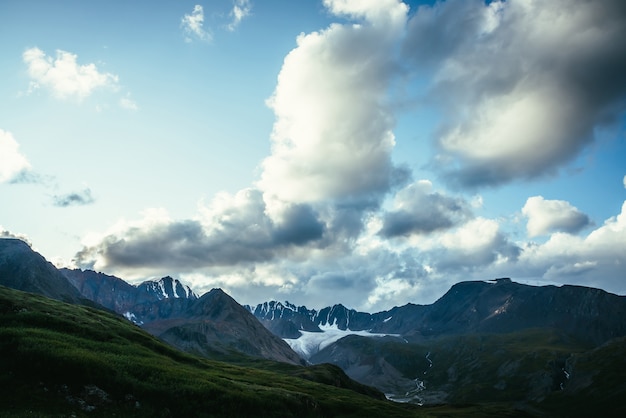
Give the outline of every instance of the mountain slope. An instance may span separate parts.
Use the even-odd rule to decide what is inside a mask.
[[[135,287],[116,277],[90,271],[63,269],[63,273],[78,287],[84,297],[92,299],[123,315],[156,336],[182,350],[212,358],[223,358],[228,355],[239,354],[296,364],[300,364],[302,360],[285,342],[262,326],[256,318],[220,289],[214,289],[201,297],[197,296],[190,288],[169,277],[144,282]]]
[[[210,357],[239,352],[247,355],[295,364],[299,364],[303,361],[283,340],[270,333],[258,320],[234,300],[220,289],[213,289],[195,301],[187,303],[187,307],[180,316],[173,316],[167,319],[149,321],[143,327],[149,332],[174,346],[186,351]]]
[[[0,238],[0,284],[11,288],[39,294],[55,299],[72,303],[83,303],[86,301],[77,290],[52,264],[46,261],[44,257],[32,250],[28,244],[18,239]]]
[[[100,310],[65,303],[0,286],[0,416],[134,416],[138,417],[169,416],[298,416],[307,417],[330,416],[419,416],[417,410],[344,389],[289,376],[307,369],[286,365],[280,366],[284,373],[237,366],[187,355],[164,344],[124,319]],[[325,369],[331,374],[339,370]]]

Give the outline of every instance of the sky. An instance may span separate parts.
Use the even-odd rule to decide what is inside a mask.
[[[503,1],[297,0],[126,1],[118,0],[0,0],[0,237],[20,237],[56,265],[100,271],[134,282],[171,275],[202,293],[219,286],[244,305],[273,299],[316,308],[339,303],[354,309],[374,312],[409,303],[431,304],[458,281],[510,277],[522,283],[586,285],[626,295],[626,41],[626,3],[621,0],[511,0]]]

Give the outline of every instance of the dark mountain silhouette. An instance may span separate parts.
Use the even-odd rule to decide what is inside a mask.
[[[87,301],[80,293],[54,266],[22,240],[9,238],[0,238],[0,285],[32,293],[40,294],[61,301],[77,304],[83,304]]]

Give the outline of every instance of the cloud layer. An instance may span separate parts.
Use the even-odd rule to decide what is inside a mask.
[[[408,302],[430,303],[456,281],[506,276],[594,285],[601,276],[613,291],[626,292],[623,276],[626,250],[626,203],[619,214],[585,235],[585,228],[594,228],[591,218],[566,201],[531,196],[519,211],[527,220],[527,238],[513,233],[510,219],[483,217],[467,193],[477,187],[494,186],[556,173],[595,139],[594,132],[623,116],[626,90],[625,8],[623,1],[519,1],[495,2],[449,0],[412,11],[400,1],[324,0],[324,7],[338,21],[321,30],[298,36],[296,46],[285,58],[273,93],[266,103],[276,115],[271,137],[271,153],[261,164],[257,183],[234,194],[219,194],[192,219],[173,220],[161,210],[150,210],[137,220],[120,222],[104,233],[87,238],[75,261],[80,265],[139,280],[152,275],[178,274],[202,291],[221,286],[242,302],[257,302],[284,293],[314,306],[341,301],[351,307],[374,310]],[[438,154],[428,166],[454,187],[454,193],[424,179],[415,181],[410,170],[393,162],[397,104],[389,93],[400,83],[419,85],[417,102],[438,106],[439,126],[434,135]],[[190,37],[206,40],[203,9],[198,5],[182,22]],[[250,2],[236,1],[243,19]],[[527,241],[541,235],[543,243]]]

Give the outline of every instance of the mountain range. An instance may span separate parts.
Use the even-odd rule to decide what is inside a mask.
[[[299,365],[303,360],[283,340],[270,332],[242,307],[220,289],[215,289],[199,298],[190,288],[169,277],[144,282],[134,286],[117,277],[89,271],[63,269],[59,271],[42,256],[34,251],[23,241],[15,239],[0,239],[0,285],[39,294],[69,303],[86,303],[99,306],[122,315],[152,334],[185,351],[215,358],[236,353]]]
[[[481,399],[486,401],[515,400],[519,405],[550,401],[560,395],[578,396],[602,384],[603,379],[611,375],[622,381],[615,387],[607,388],[605,394],[615,402],[625,391],[626,374],[618,369],[588,370],[580,367],[581,358],[600,360],[596,350],[603,346],[615,365],[623,362],[620,357],[626,353],[626,298],[597,289],[579,286],[531,286],[513,282],[509,277],[494,280],[462,282],[455,285],[432,305],[409,304],[386,311],[371,314],[336,305],[319,310],[273,301],[245,307],[268,328],[288,341],[293,348],[312,364],[331,363],[339,366],[351,377],[359,382],[377,387],[393,399],[423,404],[460,403]]]
[[[330,363],[340,367],[351,379],[384,392],[389,399],[436,408],[469,405],[487,412],[486,405],[503,405],[504,410],[525,416],[580,416],[600,412],[607,416],[622,416],[626,410],[621,401],[626,390],[626,298],[597,289],[579,286],[531,286],[518,283],[506,278],[458,283],[432,305],[409,304],[378,313],[359,312],[339,304],[318,310],[274,301],[243,307],[218,288],[199,296],[179,281],[168,276],[134,286],[119,278],[92,271],[57,269],[20,240],[2,239],[0,243],[0,284],[75,304],[90,304],[116,313],[172,346],[195,355],[231,362],[247,362],[246,358],[266,359],[292,365]]]
[[[614,295],[599,289],[571,285],[538,287],[513,282],[509,277],[493,280],[456,283],[447,293],[431,305],[421,305],[409,304],[389,310],[372,314],[349,309],[340,304],[319,310],[273,301],[245,307],[273,332],[283,338],[298,339],[304,332],[322,332],[321,327],[333,326],[340,330],[353,331],[366,331],[376,334],[393,334],[415,342],[443,335],[453,335],[473,333],[508,333],[531,328],[547,328],[560,330],[586,344],[599,345],[613,338],[626,335],[626,297]]]

